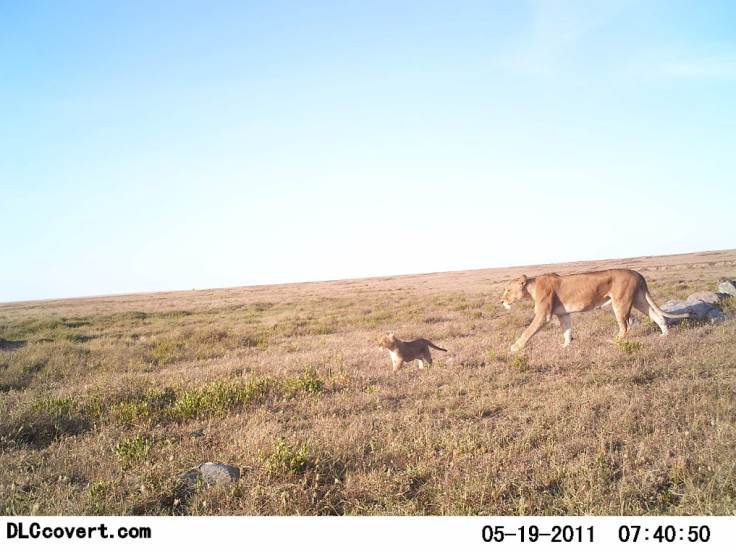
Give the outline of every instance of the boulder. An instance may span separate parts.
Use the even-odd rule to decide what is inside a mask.
[[[226,483],[239,480],[241,474],[239,468],[219,463],[207,462],[199,465],[179,475],[178,478],[194,483],[200,480],[204,483],[212,485]]]
[[[731,280],[727,278],[720,278],[718,282],[718,292],[721,293],[726,294],[730,296],[736,296],[736,281]]]
[[[704,291],[698,292],[692,294],[687,298],[686,302],[695,302],[700,301],[712,304],[716,304],[725,299],[728,295],[720,293],[716,293],[708,291]]]
[[[684,301],[678,300],[670,300],[659,307],[666,312],[674,314],[682,314],[687,312],[693,314],[692,319],[713,322],[719,322],[725,320],[725,316],[719,307],[712,303],[697,299],[689,299]],[[666,318],[669,325],[679,324],[683,319]]]

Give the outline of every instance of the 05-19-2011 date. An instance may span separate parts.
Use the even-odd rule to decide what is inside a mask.
[[[523,526],[508,529],[504,526],[499,526],[485,525],[482,530],[482,538],[484,542],[502,542],[506,539],[517,539],[521,542],[536,542],[540,541],[565,543],[576,542],[593,542],[593,526],[585,527],[581,526],[561,525],[553,525],[550,530],[544,530],[535,525]]]

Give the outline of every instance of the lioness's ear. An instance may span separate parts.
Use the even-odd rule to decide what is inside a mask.
[[[525,286],[528,280],[526,276],[524,275],[522,275],[519,280],[519,287],[522,288]]]

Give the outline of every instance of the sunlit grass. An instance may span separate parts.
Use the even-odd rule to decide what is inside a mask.
[[[0,305],[0,515],[258,515],[736,515],[736,477],[733,472],[736,414],[734,301],[727,299],[721,304],[728,318],[723,324],[689,324],[673,327],[668,337],[646,322],[633,327],[626,340],[616,342],[617,325],[610,309],[572,316],[576,339],[565,349],[560,328],[550,325],[517,354],[508,350],[533,317],[532,304],[521,304],[506,312],[497,302],[502,287],[517,271],[500,270],[397,278]],[[628,261],[647,276],[657,303],[711,288],[720,276],[733,276],[736,255],[708,260],[700,255],[696,273],[680,258],[669,268],[646,272],[657,260]],[[449,350],[433,352],[435,366],[421,371],[413,362],[394,375],[388,355],[375,342],[387,330],[406,340],[423,337]],[[187,487],[176,475],[208,460],[239,466],[246,477],[223,487]],[[599,268],[590,262],[575,269]]]

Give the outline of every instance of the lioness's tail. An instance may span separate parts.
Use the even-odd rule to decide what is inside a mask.
[[[647,302],[654,311],[658,314],[663,317],[670,318],[690,318],[693,316],[692,313],[687,312],[682,314],[674,314],[666,312],[660,309],[658,305],[654,301],[647,287],[644,291],[645,291],[645,298]]]
[[[431,347],[438,350],[442,351],[447,352],[447,350],[443,348],[437,346],[427,340],[425,340],[426,344]]]

